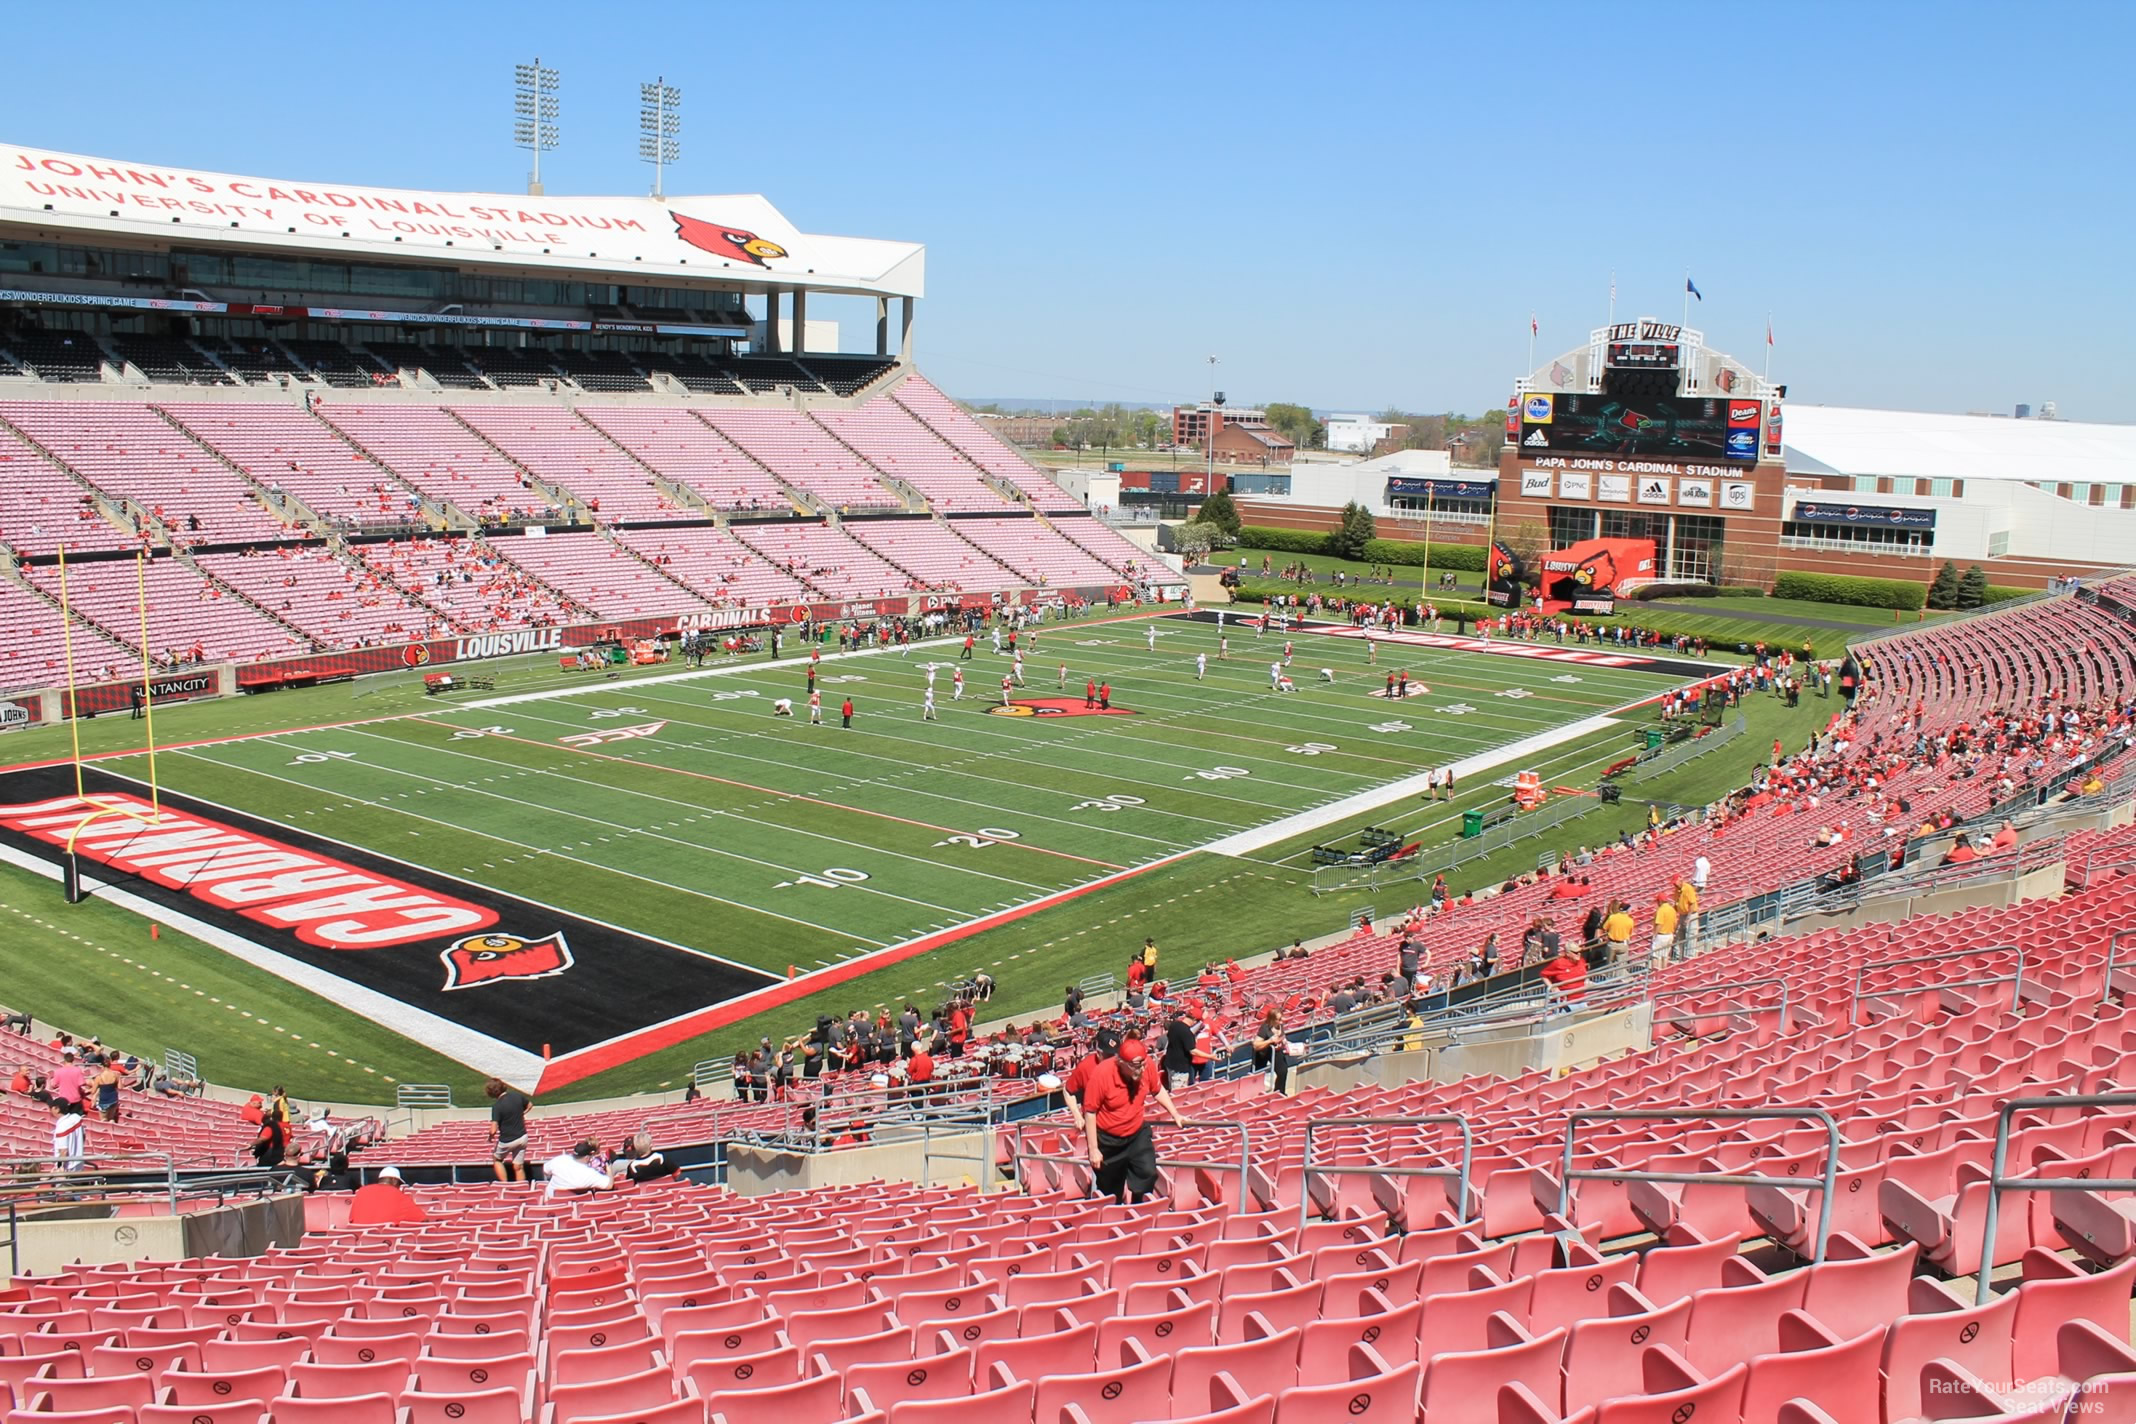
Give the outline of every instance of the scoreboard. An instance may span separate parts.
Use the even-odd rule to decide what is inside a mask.
[[[1611,341],[1606,348],[1606,366],[1613,369],[1676,370],[1680,364],[1680,346],[1674,342],[1646,341]]]

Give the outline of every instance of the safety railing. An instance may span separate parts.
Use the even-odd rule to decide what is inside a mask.
[[[1981,1237],[1981,1264],[1976,1292],[1976,1305],[1987,1305],[1991,1299],[1994,1249],[1999,1223],[2001,1194],[2006,1191],[2136,1191],[2136,1180],[2107,1178],[2054,1178],[2005,1175],[2013,1120],[2019,1112],[2078,1107],[2128,1109],[2136,1106],[2136,1094],[2092,1094],[2019,1098],[2004,1102],[1999,1109]]]
[[[2011,985],[2011,1007],[2014,1012],[2023,1006],[2026,954],[2021,946],[1991,946],[1875,961],[1865,961],[1857,965],[1848,1018],[1849,1025],[1858,1025],[1865,980],[1870,973],[1880,970],[1960,960],[1974,960],[1986,955],[2007,953],[2016,955],[2016,967],[2012,973],[1951,981],[1941,981],[1869,991],[1868,998],[1900,998],[1938,991],[1992,986],[2007,983]]]
[[[1735,740],[1747,732],[1747,717],[1739,712],[1736,718],[1701,737],[1695,736],[1666,746],[1655,755],[1639,762],[1624,777],[1626,784],[1636,784],[1674,770],[1692,760],[1703,756]]]
[[[2136,929],[2126,929],[2113,932],[2109,935],[2108,952],[2104,967],[2100,1000],[2102,1005],[2113,998],[2115,994],[2114,976],[2118,965],[2123,960],[2124,946],[2136,944]]]
[[[1574,1180],[1635,1181],[1677,1185],[1770,1186],[1818,1189],[1821,1196],[1812,1265],[1824,1263],[1831,1224],[1839,1158],[1840,1131],[1836,1120],[1825,1109],[1805,1106],[1746,1109],[1714,1108],[1591,1110],[1565,1114],[1565,1142],[1560,1174],[1558,1215],[1568,1219]],[[1801,1177],[1729,1172],[1652,1172],[1623,1168],[1575,1169],[1575,1133],[1580,1123],[1624,1120],[1647,1121],[1691,1120],[1704,1121],[1772,1120],[1815,1121],[1825,1128],[1828,1146],[1821,1176],[1815,1183]]]
[[[975,1163],[981,1170],[973,1173],[975,1184],[983,1191],[987,1186],[985,1169],[992,1165],[995,1153],[995,1139],[988,1135],[988,1129],[997,1126],[994,1117],[986,1113],[962,1119],[928,1118],[918,1124],[921,1137],[921,1186],[931,1185],[933,1164],[938,1160]],[[979,1140],[976,1150],[970,1153],[946,1149],[938,1145],[937,1137],[965,1138],[976,1134]]]
[[[1299,1223],[1301,1230],[1308,1224],[1312,1194],[1311,1186],[1314,1176],[1368,1175],[1449,1179],[1457,1184],[1454,1199],[1465,1218],[1473,1157],[1473,1133],[1466,1115],[1449,1113],[1398,1117],[1359,1117],[1307,1121],[1305,1125],[1300,1183]],[[1331,1162],[1316,1164],[1312,1156],[1315,1132],[1339,1128],[1422,1127],[1437,1124],[1458,1127],[1461,1145],[1458,1167],[1405,1166],[1386,1164],[1347,1164]]]
[[[1777,1003],[1757,1004],[1735,1002],[1723,1007],[1701,1012],[1694,1011],[1683,1016],[1693,1018],[1776,1015],[1780,1033],[1785,1032],[1789,1023],[1790,991],[1789,981],[1782,977],[1769,977],[1716,984],[1697,985],[1651,991],[1648,998],[1657,1005],[1655,1016],[1657,1020],[1663,1016],[1658,1006],[1662,1000],[1735,993],[1756,988],[1771,987],[1778,991]]]
[[[1242,1210],[1249,1194],[1251,1163],[1251,1129],[1247,1122],[1227,1119],[1190,1119],[1179,1125],[1152,1117],[1148,1120],[1150,1128],[1216,1129],[1239,1134],[1239,1154],[1236,1161],[1167,1159],[1159,1155],[1159,1167],[1237,1173],[1238,1201]],[[1020,1187],[1029,1195],[1030,1186],[1022,1168],[1025,1162],[1048,1162],[1092,1169],[1087,1151],[1079,1151],[1071,1155],[1035,1152],[1026,1149],[1027,1133],[1042,1129],[1072,1137],[1081,1145],[1082,1133],[1069,1124],[1057,1122],[1036,1123],[1022,1120],[1014,1124],[1009,1160]]]
[[[1527,839],[1544,834],[1564,822],[1595,808],[1593,799],[1584,797],[1559,797],[1540,807],[1488,825],[1479,835],[1430,852],[1420,852],[1401,859],[1365,864],[1343,863],[1319,867],[1313,872],[1310,889],[1316,896],[1429,879]],[[1404,839],[1411,840],[1426,832],[1419,830]]]

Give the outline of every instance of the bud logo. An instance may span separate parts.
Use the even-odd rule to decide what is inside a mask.
[[[1754,429],[1731,429],[1728,435],[1726,445],[1727,453],[1732,457],[1747,457],[1757,454],[1758,432]]]
[[[454,942],[440,956],[447,972],[444,989],[456,990],[505,979],[520,980],[543,978],[561,974],[573,966],[574,961],[562,930],[538,940],[528,940],[512,934],[495,932],[465,937]]]
[[[159,819],[148,802],[127,794],[107,794],[91,800],[69,796],[38,803],[0,807],[0,825],[62,848],[70,843],[82,858],[172,888],[265,925],[293,931],[305,943],[336,950],[366,950],[484,928],[496,922],[495,911],[207,820],[165,809]]]

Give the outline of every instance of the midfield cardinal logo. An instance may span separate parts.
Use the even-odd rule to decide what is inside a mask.
[[[574,960],[561,930],[537,941],[506,933],[489,933],[459,938],[440,955],[448,971],[444,989],[455,990],[504,979],[531,979],[559,975],[572,967]]]
[[[783,246],[747,230],[720,223],[703,221],[675,212],[676,236],[685,243],[710,253],[728,258],[735,258],[760,267],[767,266],[769,259],[786,258],[789,254]]]

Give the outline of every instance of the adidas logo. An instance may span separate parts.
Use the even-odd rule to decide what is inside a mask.
[[[1541,448],[1548,448],[1548,441],[1543,429],[1537,428],[1529,434],[1522,443],[1527,446]]]

